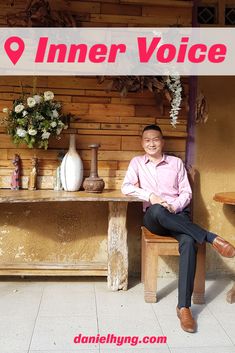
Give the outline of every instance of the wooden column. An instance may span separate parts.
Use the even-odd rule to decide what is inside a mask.
[[[128,280],[128,256],[127,239],[126,218],[127,208],[128,202],[113,202],[109,201],[109,210],[108,233],[108,288],[114,291],[121,290],[127,290]]]

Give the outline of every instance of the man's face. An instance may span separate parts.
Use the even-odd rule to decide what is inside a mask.
[[[152,130],[148,130],[144,132],[142,136],[142,146],[146,153],[147,154],[150,156],[154,157],[158,157],[162,155],[163,145],[164,147],[164,141],[160,132],[161,131]]]

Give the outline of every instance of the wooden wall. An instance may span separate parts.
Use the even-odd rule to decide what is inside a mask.
[[[121,98],[119,93],[114,91],[107,93],[105,89],[107,83],[98,84],[96,77],[60,77],[50,76],[37,78],[37,92],[52,90],[55,94],[55,99],[63,102],[64,111],[75,115],[76,119],[62,136],[60,140],[52,140],[47,151],[37,149],[31,150],[24,146],[16,147],[6,133],[4,127],[0,127],[0,188],[8,188],[10,184],[10,176],[13,169],[12,160],[15,153],[19,153],[23,163],[23,187],[27,187],[27,179],[30,169],[30,160],[32,156],[38,156],[40,168],[39,188],[53,188],[55,170],[58,165],[58,152],[62,149],[67,150],[70,131],[76,133],[77,148],[84,162],[85,176],[89,175],[90,161],[90,151],[87,145],[97,142],[101,144],[99,155],[99,175],[105,179],[106,188],[119,189],[129,161],[135,154],[142,153],[139,136],[142,129],[146,124],[156,123],[161,126],[166,137],[166,150],[185,158],[187,111],[183,106],[180,112],[180,123],[175,130],[170,124],[169,115],[170,107],[168,101],[164,102],[163,111],[159,106],[151,92],[137,93],[130,93],[126,98]],[[66,10],[78,15],[82,26],[166,26],[178,24],[191,25],[191,19],[192,5],[190,1],[126,0],[86,1],[57,1],[50,2],[53,9]],[[0,79],[0,119],[4,118],[3,107],[11,107],[12,101],[21,94],[20,81],[26,93],[32,94],[35,77],[19,77],[9,76]],[[7,1],[2,4],[0,22],[2,26],[6,25],[4,14],[14,11],[23,11],[26,2],[20,0]],[[188,86],[186,78],[184,84],[186,94],[188,91]],[[11,8],[10,3],[15,3]]]
[[[74,0],[49,0],[50,6],[52,10],[67,12],[75,16],[77,21],[79,21],[79,26],[86,27],[123,27],[127,26],[131,27],[138,26],[146,27],[169,26],[177,24],[184,26],[191,26],[192,8],[192,1],[172,0],[87,0],[80,1]],[[26,5],[26,0],[9,0],[5,1],[1,1],[0,26],[6,26],[6,19],[5,15],[15,13],[24,12]]]

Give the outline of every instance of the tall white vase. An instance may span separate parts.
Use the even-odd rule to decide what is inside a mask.
[[[70,136],[70,140],[69,149],[68,151],[64,157],[61,164],[61,180],[63,188],[66,191],[75,191],[79,190],[83,180],[83,166],[82,161],[76,150],[76,145],[75,134],[71,134]]]

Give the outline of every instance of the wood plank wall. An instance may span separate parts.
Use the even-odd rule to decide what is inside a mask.
[[[60,140],[52,140],[47,151],[36,149],[32,150],[22,146],[16,147],[11,141],[4,128],[0,127],[0,188],[9,188],[11,173],[13,169],[12,160],[15,153],[19,153],[22,159],[23,187],[27,188],[27,180],[30,170],[31,157],[35,156],[39,157],[39,188],[46,189],[53,188],[55,170],[59,163],[57,159],[59,150],[68,150],[69,136],[70,132],[76,133],[77,148],[84,162],[85,176],[89,176],[90,160],[90,151],[87,145],[97,142],[101,144],[99,155],[99,175],[105,180],[106,188],[119,189],[130,159],[137,154],[142,153],[139,136],[142,129],[146,124],[156,123],[161,126],[166,137],[166,150],[175,153],[184,159],[187,133],[187,111],[183,106],[180,112],[180,123],[175,130],[171,127],[169,117],[170,106],[168,102],[164,100],[163,111],[158,105],[152,93],[147,91],[143,93],[129,93],[127,97],[121,98],[119,93],[114,91],[107,93],[105,89],[107,83],[98,84],[96,77],[62,77],[49,76],[47,77],[37,77],[37,92],[52,90],[55,94],[56,99],[63,102],[64,111],[73,113],[77,120],[71,124],[69,129],[62,135]],[[170,0],[141,0],[65,1],[57,0],[50,3],[53,9],[69,11],[80,16],[82,26],[88,27],[109,26],[166,26],[178,24],[191,26],[192,3],[188,1]],[[21,94],[20,81],[23,85],[25,93],[32,94],[34,77],[18,77],[10,76],[0,78],[0,119],[4,118],[3,107],[11,107],[12,101]],[[6,26],[4,14],[14,11],[24,11],[25,1],[17,0],[15,1],[5,1],[1,8],[0,24],[2,27]],[[184,79],[185,93],[189,91],[187,79]],[[10,3],[15,3],[11,8]]]

